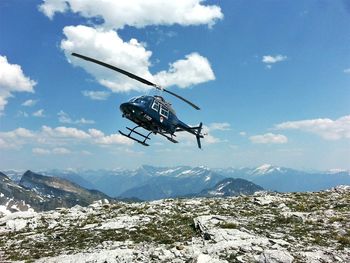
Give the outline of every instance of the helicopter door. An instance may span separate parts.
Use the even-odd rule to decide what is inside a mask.
[[[167,108],[162,105],[161,104],[160,111],[160,115],[166,118],[168,118],[169,114],[169,110]]]

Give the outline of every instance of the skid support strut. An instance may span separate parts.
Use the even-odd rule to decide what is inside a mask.
[[[149,137],[152,133],[152,131],[147,134],[147,136],[135,130],[141,126],[137,126],[132,129],[128,127],[126,127],[130,132],[127,134],[126,134],[119,130],[119,133],[124,136],[129,138],[145,146],[149,146],[150,145],[146,143],[146,141],[152,139]],[[131,136],[134,133],[145,139],[141,140]]]

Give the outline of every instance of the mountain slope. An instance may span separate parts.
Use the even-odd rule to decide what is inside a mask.
[[[32,207],[39,210],[42,208],[44,199],[37,193],[19,186],[18,184],[14,182],[2,172],[0,172],[0,215],[18,211],[26,211]]]
[[[218,182],[224,178],[224,177],[206,168],[200,167],[193,168],[185,167],[178,167],[178,169],[162,169],[155,172],[153,171],[154,175],[147,180],[145,184],[129,189],[120,195],[120,197],[127,198],[137,198],[143,200],[153,200],[165,198],[186,196],[190,194],[197,193],[207,188],[213,187]]]
[[[206,189],[197,194],[196,195],[196,196],[201,197],[218,197],[237,196],[242,194],[246,195],[250,195],[263,190],[263,188],[249,181],[239,178],[236,179],[232,178],[227,178],[217,183],[213,188],[207,189]]]
[[[77,204],[83,206],[89,205],[94,201],[102,199],[110,199],[108,196],[96,190],[88,190],[82,187],[67,180],[61,178],[45,176],[31,172],[32,171],[26,171],[22,177],[19,185],[27,189],[33,190],[40,195],[45,197],[50,200],[48,203],[50,206],[59,207],[57,206],[69,207],[73,206]]]

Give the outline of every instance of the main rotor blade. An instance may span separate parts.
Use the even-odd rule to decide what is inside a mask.
[[[92,58],[80,54],[74,53],[72,53],[72,55],[88,61],[98,64],[116,71],[127,76],[131,78],[139,81],[147,85],[153,86],[159,89],[160,89],[157,85],[147,80],[133,74],[124,70],[108,64]]]
[[[197,110],[200,110],[200,108],[191,102],[184,98],[168,90],[164,89],[162,89],[163,91],[168,93],[178,98],[187,103],[191,106]]]
[[[162,87],[147,80],[131,73],[124,70],[108,64],[103,62],[86,56],[76,53],[72,53],[73,56],[95,63],[113,70],[118,72],[138,81],[147,85],[152,86],[159,90],[161,90],[170,94],[178,98],[187,103],[194,108],[198,110],[200,110],[200,108],[191,102],[184,98],[170,91],[163,88]]]

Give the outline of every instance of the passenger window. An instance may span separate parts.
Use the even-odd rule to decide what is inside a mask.
[[[155,99],[152,105],[152,109],[158,112],[159,110],[160,105],[158,101],[156,100]]]
[[[168,118],[169,114],[169,110],[162,106],[161,109],[160,114],[165,117]]]

